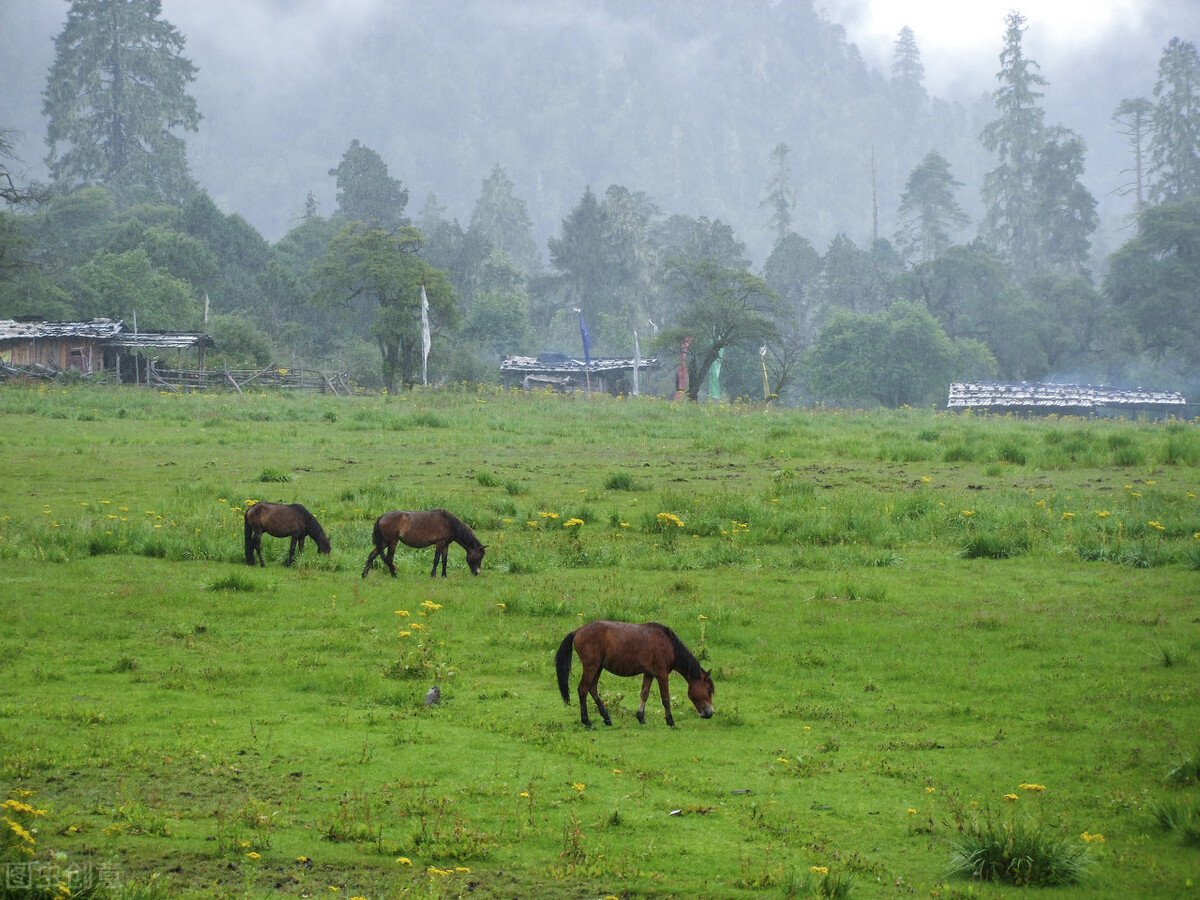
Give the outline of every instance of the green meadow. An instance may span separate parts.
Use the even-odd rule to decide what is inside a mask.
[[[130,389],[0,387],[0,729],[0,869],[3,897],[670,898],[942,897],[1145,898],[1200,896],[1200,424],[1073,419],[1024,420],[937,412],[796,410],[462,388],[392,397],[165,395]],[[604,675],[599,686],[615,725],[583,729],[574,695],[563,705],[552,658],[565,634],[594,618],[667,623],[714,674],[716,716],[700,720],[673,674],[673,730],[652,691],[644,727],[635,720],[640,680]],[[399,548],[395,580],[379,565],[362,579],[373,520],[386,510],[441,507],[455,511],[488,546],[481,577],[470,576],[460,546],[450,548],[449,578],[428,578],[434,551]],[[319,557],[311,541],[286,569],[287,540],[264,537],[265,569],[244,565],[241,511],[257,499],[304,503],[326,527],[333,554]],[[1039,860],[1008,867],[1004,878],[968,853],[991,840],[1003,855],[1027,841]]]

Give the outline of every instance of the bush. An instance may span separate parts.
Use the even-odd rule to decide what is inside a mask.
[[[1018,886],[1049,886],[1076,883],[1091,864],[1086,845],[1077,844],[1049,828],[1018,820],[1007,821],[995,815],[986,815],[981,819],[965,823],[958,839],[954,843],[949,875],[1009,883]]]

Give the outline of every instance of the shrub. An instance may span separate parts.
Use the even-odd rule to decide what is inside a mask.
[[[1078,844],[1048,827],[1017,819],[1007,820],[989,813],[982,818],[964,824],[958,838],[952,842],[953,853],[949,874],[988,881],[998,881],[1020,886],[1049,886],[1076,883],[1091,864],[1086,845]]]
[[[604,486],[606,490],[612,490],[635,491],[639,489],[637,484],[631,475],[627,472],[619,472],[609,475],[605,482]]]

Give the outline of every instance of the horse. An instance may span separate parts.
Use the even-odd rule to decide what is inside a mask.
[[[322,527],[311,513],[302,504],[286,504],[263,501],[249,506],[244,514],[245,555],[247,565],[254,566],[256,552],[260,565],[265,567],[261,549],[261,537],[264,532],[275,537],[291,537],[289,555],[284,565],[291,566],[298,551],[302,551],[305,537],[312,537],[320,554],[329,555],[331,548],[330,543]]]
[[[366,577],[377,557],[382,558],[393,578],[397,576],[393,561],[398,541],[418,550],[435,544],[435,553],[431,577],[436,577],[439,560],[442,567],[442,576],[446,577],[449,543],[456,542],[464,548],[469,569],[473,575],[479,575],[486,546],[480,542],[470,528],[456,516],[444,509],[423,511],[391,511],[383,514],[376,520],[373,530],[373,549],[367,558],[362,577]]]
[[[656,622],[640,624],[595,620],[566,635],[558,648],[555,659],[558,683],[565,703],[569,704],[568,679],[572,662],[572,650],[579,655],[583,670],[578,689],[582,725],[591,727],[587,709],[587,695],[591,695],[605,725],[612,725],[611,719],[598,693],[599,676],[604,668],[621,678],[642,674],[643,680],[637,716],[639,723],[645,724],[645,708],[652,682],[657,679],[668,726],[675,727],[671,709],[668,682],[671,670],[678,672],[688,681],[688,696],[702,718],[707,719],[713,715],[712,699],[715,690],[710,671],[705,671],[696,658],[671,629]]]

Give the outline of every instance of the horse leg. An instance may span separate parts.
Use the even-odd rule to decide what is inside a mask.
[[[261,548],[261,541],[262,533],[261,529],[256,528],[253,537],[253,547],[261,567],[266,567]]]
[[[668,680],[669,672],[668,675],[660,676],[658,678],[662,703],[665,711],[667,726],[675,727],[671,711]]]
[[[592,698],[606,726],[611,726],[612,722],[608,712],[598,692],[598,684],[602,669],[602,665],[597,665],[592,673],[588,673],[585,668],[585,675],[581,683],[581,702],[585,702],[584,683],[589,686],[587,692]]]
[[[433,565],[431,571],[431,577],[436,577],[437,569],[440,558],[443,551],[443,546],[440,542],[435,544],[435,554],[433,560]]]
[[[653,682],[653,676],[648,673],[643,676],[643,683],[640,696],[640,703],[636,715],[639,722],[644,725],[645,721],[644,712],[651,686]]]
[[[389,543],[386,555],[384,560],[393,578],[397,577],[394,565],[394,558],[397,545],[396,543]]]
[[[446,578],[446,568],[448,560],[448,553],[450,544],[449,540],[442,545],[442,577]]]
[[[291,537],[288,559],[285,562],[285,566],[290,566],[293,564],[297,550],[297,540],[295,536]]]
[[[373,563],[380,554],[380,547],[376,546],[372,550],[367,559],[363,570],[362,577],[365,578],[370,570]]]

